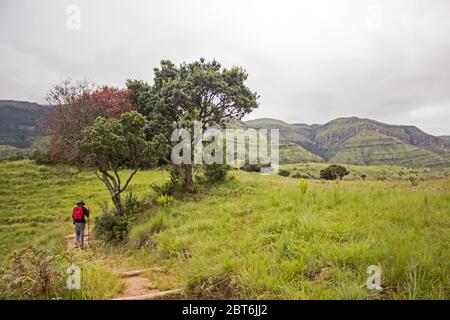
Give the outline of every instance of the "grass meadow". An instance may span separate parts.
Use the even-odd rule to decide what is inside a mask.
[[[105,245],[82,252],[69,251],[70,259],[87,266],[85,280],[86,288],[79,296],[66,298],[109,298],[120,290],[120,283],[109,269],[148,268],[147,275],[157,289],[184,288],[186,298],[297,299],[449,299],[450,244],[450,178],[427,179],[414,186],[408,180],[378,180],[331,182],[308,180],[306,190],[299,187],[299,179],[250,173],[234,170],[229,180],[219,186],[201,186],[196,194],[177,198],[168,206],[149,205],[138,216],[125,243],[114,246]],[[107,191],[91,172],[78,173],[67,166],[39,166],[28,160],[0,163],[0,263],[4,264],[12,251],[31,245],[63,252],[63,236],[72,232],[71,209],[78,198],[84,199],[95,215],[99,213],[102,205],[109,202]],[[130,188],[143,201],[149,200],[152,192],[149,184],[162,182],[168,178],[166,171],[139,171]],[[371,265],[381,266],[381,291],[366,289],[367,269]]]

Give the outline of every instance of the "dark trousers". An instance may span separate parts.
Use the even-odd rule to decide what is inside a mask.
[[[76,244],[79,248],[83,249],[84,241],[84,237],[85,223],[83,222],[75,222],[75,230],[76,240]]]

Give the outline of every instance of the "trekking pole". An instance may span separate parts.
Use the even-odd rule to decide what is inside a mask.
[[[89,220],[90,220],[88,216],[87,219],[87,245],[90,246],[89,233]]]

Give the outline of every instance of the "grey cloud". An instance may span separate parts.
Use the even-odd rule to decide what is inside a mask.
[[[226,0],[82,1],[44,1],[4,0],[0,5],[0,99],[19,99],[43,102],[46,93],[53,84],[65,78],[87,78],[97,83],[123,86],[126,78],[151,80],[153,68],[166,58],[179,62],[195,60],[201,57],[218,59],[223,65],[241,65],[250,73],[249,85],[261,95],[261,108],[247,117],[274,117],[290,122],[323,123],[340,116],[361,116],[392,123],[416,125],[432,134],[450,134],[450,72],[450,1],[393,0],[299,1]],[[66,7],[73,4],[81,8],[81,30],[69,30],[66,25]]]

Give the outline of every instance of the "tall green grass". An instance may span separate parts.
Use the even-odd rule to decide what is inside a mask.
[[[199,188],[199,193],[176,199],[166,206],[153,206],[138,216],[125,244],[117,247],[104,246],[77,254],[74,259],[83,266],[86,287],[82,293],[67,292],[62,298],[92,299],[113,297],[120,289],[121,283],[111,271],[116,269],[149,268],[147,275],[160,290],[184,287],[189,298],[361,299],[449,299],[450,179],[422,181],[415,187],[408,181],[345,181],[341,183],[308,180],[307,188],[300,188],[298,179],[262,175],[235,171],[227,182],[212,188]],[[63,236],[73,231],[70,216],[73,205],[80,198],[85,200],[95,217],[109,196],[104,186],[90,172],[78,173],[67,166],[37,166],[31,161],[0,163],[0,260],[3,265],[12,251],[30,245],[58,251],[63,249]],[[131,186],[133,193],[144,200],[149,198],[150,184],[165,181],[169,175],[161,171],[145,171],[137,174]],[[368,265],[379,265],[382,269],[382,292],[368,290],[365,285]]]
[[[52,249],[62,249],[64,245],[64,236],[74,231],[71,221],[71,211],[78,199],[83,199],[91,210],[91,218],[92,222],[98,214],[99,215],[104,204],[112,206],[107,188],[90,172],[78,173],[75,169],[65,166],[50,166],[36,165],[33,161],[27,160],[0,163],[0,263],[4,262],[12,251],[27,246],[32,245]],[[146,171],[137,173],[128,190],[131,191],[144,200],[150,192],[149,184],[163,181],[166,177],[165,173],[154,171]]]
[[[308,189],[303,195],[295,179],[246,173],[236,173],[236,178],[194,201],[179,201],[168,207],[149,212],[143,221],[130,232],[129,243],[134,248],[136,243],[142,244],[139,251],[131,250],[137,260],[150,266],[157,266],[166,271],[153,279],[162,287],[166,283],[187,287],[187,296],[203,298],[301,299],[448,299],[450,205],[449,180],[424,182],[415,189],[407,182],[330,182],[310,181]],[[382,269],[382,292],[366,289],[367,268],[371,265],[380,265]]]

